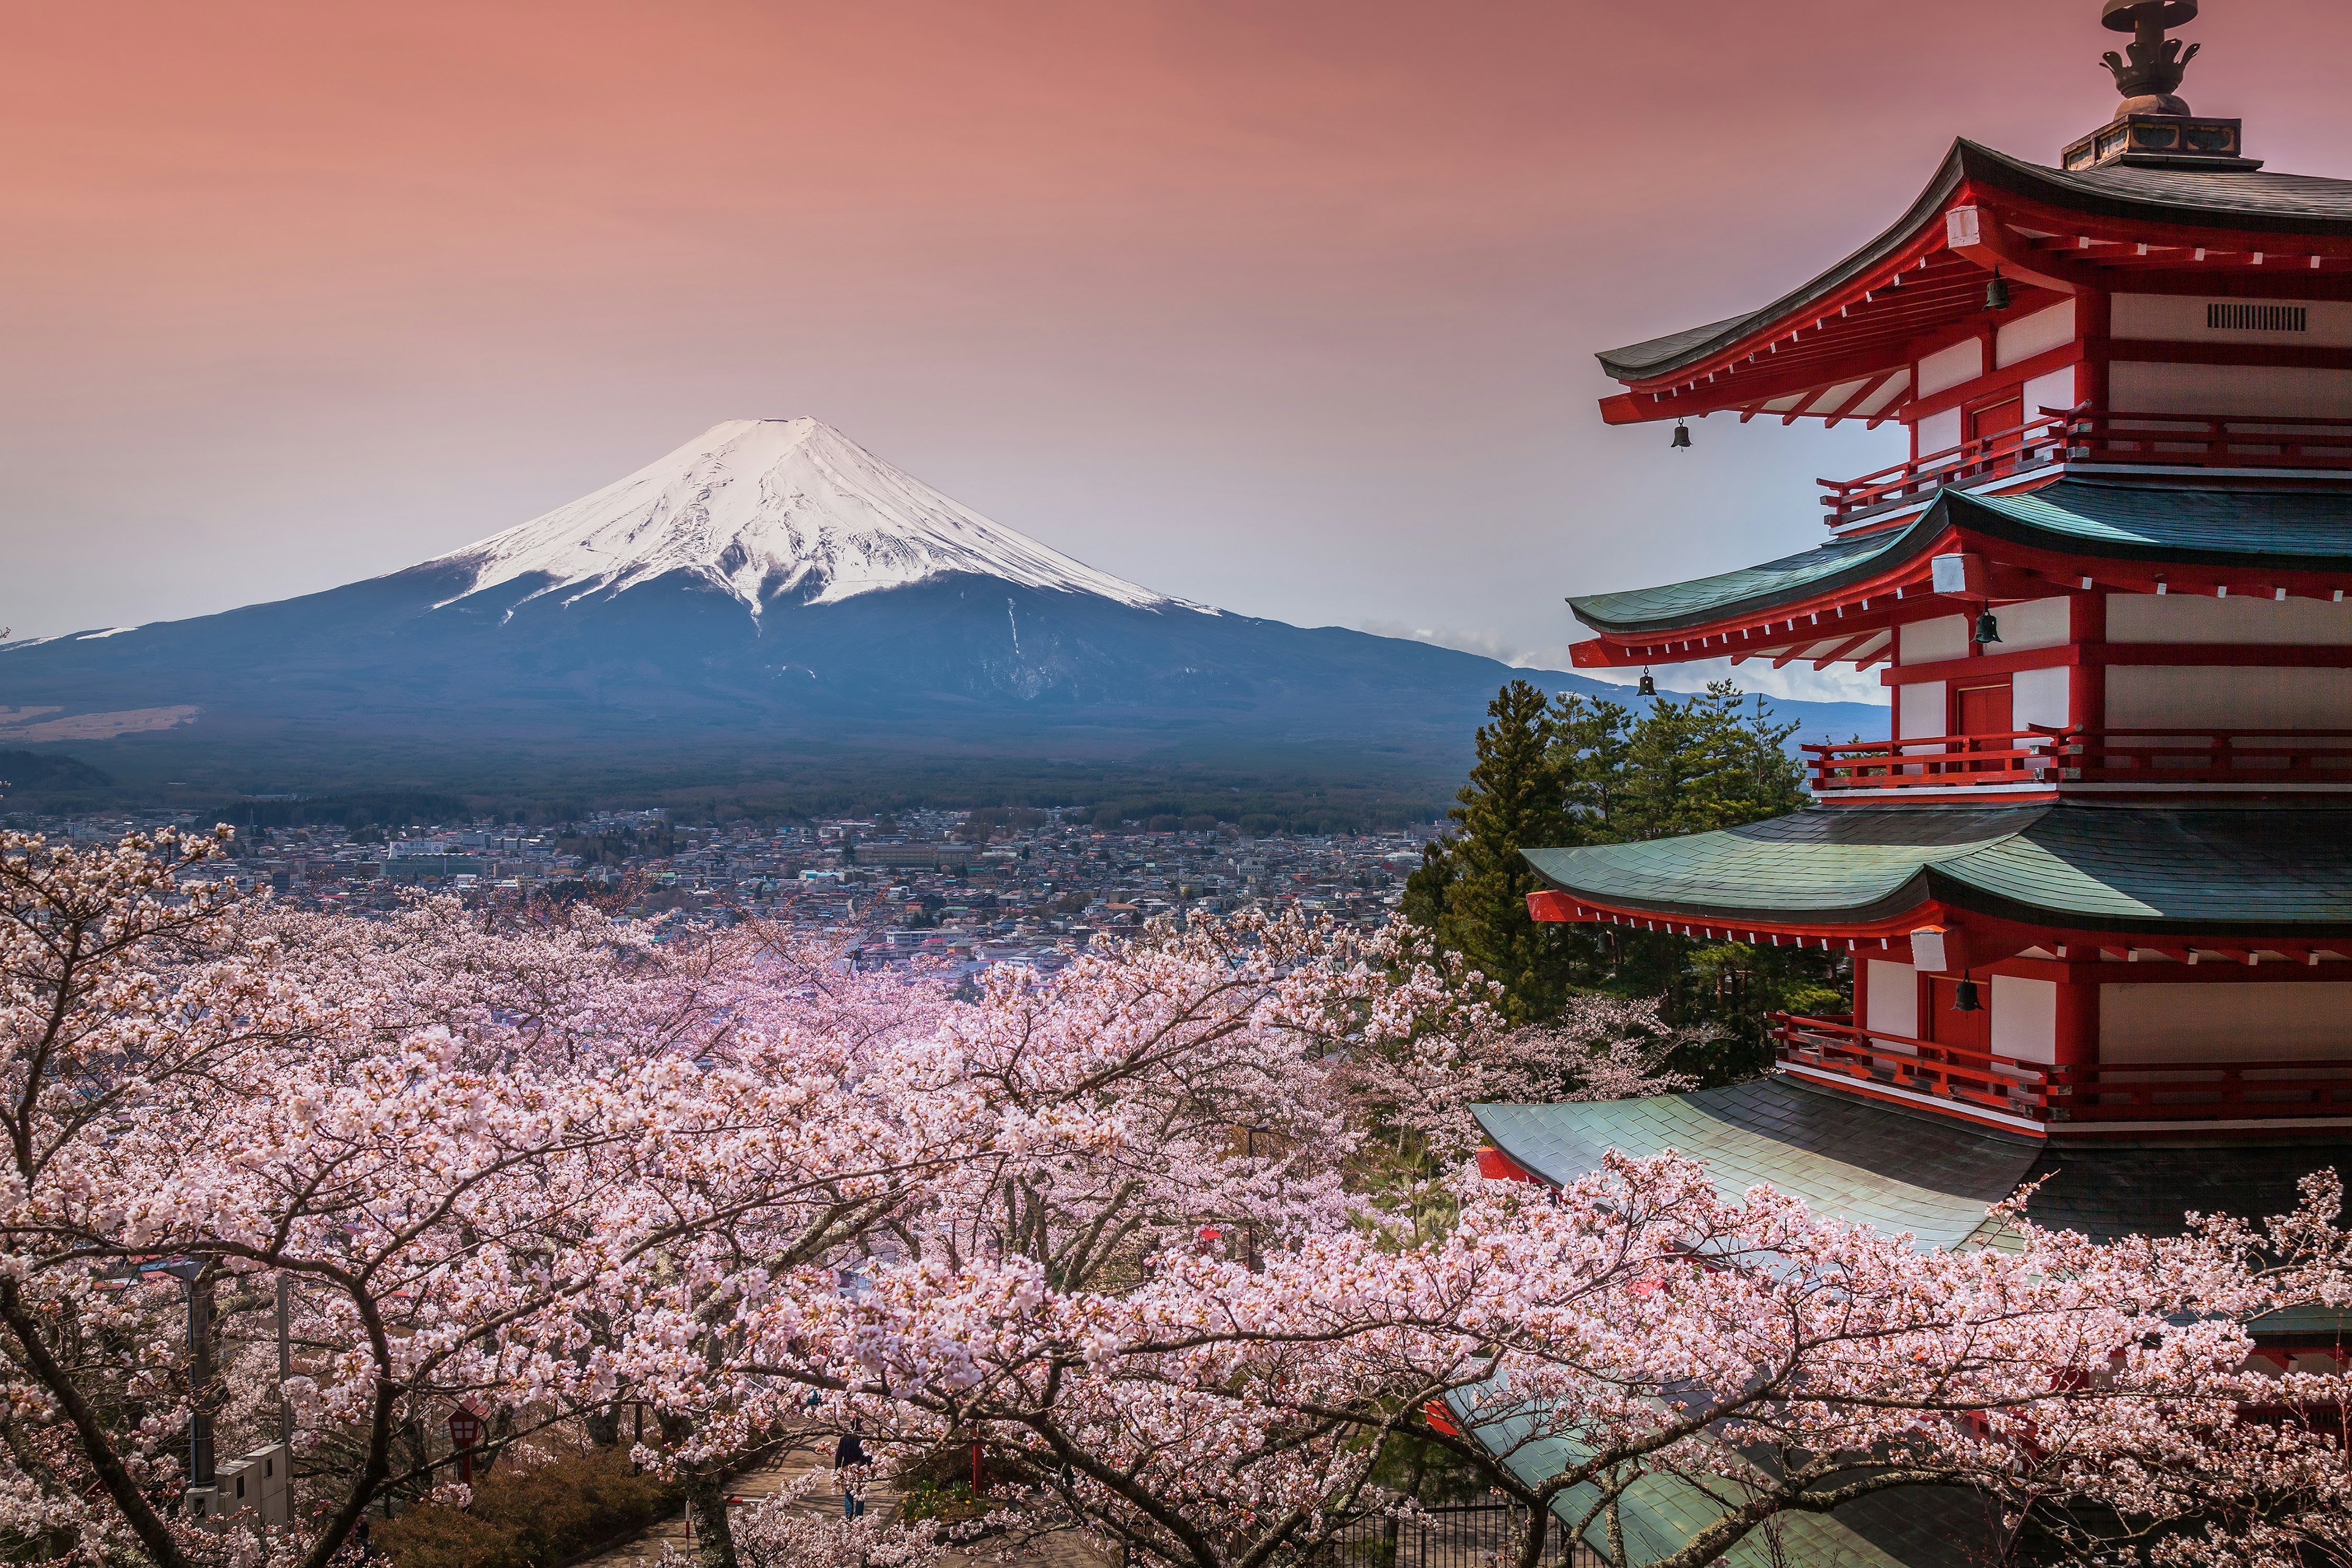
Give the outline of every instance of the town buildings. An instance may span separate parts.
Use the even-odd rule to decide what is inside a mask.
[[[1634,668],[1717,657],[1876,669],[1895,699],[1885,739],[1811,749],[1814,805],[1773,822],[1675,839],[1528,853],[1549,887],[1530,899],[1533,918],[1830,950],[1851,960],[1853,1013],[1780,1020],[1780,1071],[1744,1086],[1616,1104],[1483,1107],[1493,1166],[1537,1179],[1571,1180],[1612,1149],[1694,1155],[1733,1194],[1759,1181],[1933,1247],[2000,1244],[1986,1208],[2035,1182],[2029,1214],[2102,1237],[2179,1229],[2185,1212],[2284,1213],[2305,1173],[2352,1160],[2352,183],[2274,172],[2245,155],[2239,121],[2192,114],[2178,94],[2193,0],[2105,0],[2104,22],[2136,39],[2112,64],[2126,96],[2111,120],[2042,165],[1959,141],[1916,202],[1876,241],[1757,311],[1601,355],[1625,390],[1602,403],[1611,423],[1675,421],[1706,414],[1901,423],[1911,455],[1885,471],[1825,486],[1824,544],[1740,573],[1571,601],[1594,632],[1578,662]],[[1798,1520],[1785,1551],[1805,1562],[1958,1562],[1982,1534],[1950,1500],[1894,1493],[1826,1519]],[[2342,1323],[2283,1318],[2252,1325],[2271,1365],[2339,1368]],[[1656,1490],[1629,1500],[1628,1524],[1654,1556],[1688,1538],[1690,1502]]]
[[[1097,829],[1085,813],[998,812],[1011,821],[975,833],[968,812],[913,811],[893,818],[688,826],[658,811],[607,813],[542,829],[485,822],[358,834],[325,826],[244,829],[228,855],[197,872],[303,907],[380,916],[398,907],[404,893],[438,891],[489,907],[548,899],[591,899],[627,918],[664,917],[679,928],[771,918],[840,948],[863,965],[916,962],[966,969],[1003,962],[1051,972],[1103,934],[1134,930],[1156,916],[1181,920],[1256,907],[1287,907],[1366,929],[1386,923],[1431,828],[1375,835],[1245,837],[1233,826],[1150,832],[1140,822]],[[29,820],[37,831],[89,843],[163,826],[209,826],[205,816],[151,815]]]

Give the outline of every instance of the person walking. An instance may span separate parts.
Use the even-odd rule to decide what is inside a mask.
[[[834,1461],[843,1493],[843,1518],[850,1519],[861,1518],[865,1510],[862,1498],[859,1494],[860,1479],[851,1472],[866,1466],[869,1461],[857,1428],[854,1426],[842,1435],[837,1444]]]

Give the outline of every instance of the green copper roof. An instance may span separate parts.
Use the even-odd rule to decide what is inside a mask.
[[[1996,496],[1946,491],[1936,508],[1956,526],[2023,542],[2046,543],[2053,535],[2092,555],[2151,562],[2231,566],[2258,563],[2284,568],[2341,572],[2352,562],[2352,492],[2175,488],[2069,478],[2039,489]]]
[[[1889,1233],[1912,1232],[1922,1247],[1949,1248],[1968,1241],[1986,1220],[1986,1210],[2015,1191],[2040,1152],[2037,1141],[1982,1131],[1948,1118],[1915,1115],[1854,1099],[1810,1089],[1784,1077],[1727,1088],[1624,1100],[1549,1105],[1484,1105],[1474,1110],[1486,1134],[1523,1166],[1553,1182],[1569,1183],[1600,1167],[1609,1149],[1643,1158],[1673,1150],[1706,1163],[1719,1191],[1733,1198],[1759,1184],[1803,1195],[1816,1206]]]
[[[2316,808],[2117,809],[2065,804],[2025,807],[1822,806],[1735,829],[1635,843],[1524,852],[1527,859],[1556,889],[1620,909],[1714,920],[1843,925],[1890,919],[1935,900],[1990,914],[2107,931],[2141,933],[2315,935],[2352,931],[2352,811]]]
[[[1570,598],[1577,617],[1598,631],[1622,637],[1667,632],[1764,612],[1874,578],[1928,551],[1950,526],[2003,540],[2095,558],[2210,566],[2264,565],[2283,569],[2336,571],[2352,570],[2352,490],[2317,491],[2162,486],[2063,478],[2036,489],[1998,497],[1946,490],[1927,511],[1902,527],[1832,543],[1739,571],[1653,588]]]
[[[1949,1489],[1904,1488],[1859,1500],[1828,1515],[1790,1512],[1751,1533],[1717,1561],[1737,1568],[1776,1568],[1790,1563],[1809,1568],[1943,1568],[1988,1560],[1994,1544],[1981,1507],[1971,1507],[1968,1495]],[[1457,1418],[1525,1482],[1539,1486],[1589,1451],[1564,1436],[1540,1432],[1541,1412],[1513,1402],[1495,1384],[1449,1398]],[[1621,1512],[1628,1555],[1635,1568],[1670,1557],[1722,1514],[1722,1505],[1688,1480],[1654,1474],[1638,1481],[1622,1495]],[[1561,1494],[1554,1502],[1554,1514],[1570,1529],[1591,1508],[1598,1492],[1590,1483]],[[1606,1529],[1597,1521],[1586,1537],[1596,1549],[1605,1548]]]
[[[1619,1101],[1474,1107],[1487,1138],[1522,1166],[1550,1182],[1569,1183],[1600,1167],[1608,1149],[1643,1158],[1671,1150],[1706,1164],[1719,1193],[1733,1198],[1761,1184],[1802,1198],[1814,1212],[1913,1237],[1922,1247],[2015,1244],[2015,1236],[1990,1223],[1986,1210],[2028,1184],[2038,1184],[2026,1210],[2036,1223],[2107,1242],[2129,1236],[2178,1236],[2189,1212],[2260,1219],[2294,1210],[2304,1177],[2330,1167],[2352,1177],[2352,1141],[2288,1139],[2042,1142],[1852,1097],[1778,1075],[1727,1088]],[[2324,1309],[2297,1309],[2268,1315],[2249,1325],[2261,1336],[2334,1335],[2344,1315]]]
[[[1694,364],[1814,302],[1890,259],[1930,223],[1940,228],[1940,214],[1963,184],[1988,185],[2026,195],[2051,206],[2152,223],[2220,229],[2322,235],[2352,232],[2352,181],[2269,173],[2139,169],[2117,166],[2071,174],[2034,163],[1960,139],[1914,204],[1890,228],[1825,272],[1761,310],[1597,354],[1610,376],[1628,382],[1658,377]]]
[[[1598,631],[1629,634],[1711,624],[1736,607],[1763,608],[1814,596],[1851,583],[1866,581],[1920,551],[1942,526],[1928,527],[1924,517],[1899,530],[1832,543],[1742,570],[1658,587],[1570,598],[1569,602],[1579,618]]]

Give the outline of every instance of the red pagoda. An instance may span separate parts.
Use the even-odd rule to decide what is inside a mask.
[[[2103,20],[2135,41],[2106,59],[2125,94],[2114,119],[2042,166],[1961,140],[1910,208],[1874,242],[1759,310],[1599,355],[1623,390],[1601,405],[1610,424],[1675,422],[1710,414],[1902,425],[1911,456],[1882,472],[1822,483],[1824,543],[1724,575],[1570,601],[1597,638],[1576,648],[1580,666],[1635,668],[1710,658],[1876,671],[1893,698],[1885,738],[1808,748],[1813,804],[1796,815],[1724,832],[1528,854],[1549,888],[1529,899],[1534,918],[1831,951],[1851,961],[1853,1015],[1779,1020],[1779,1070],[1756,1083],[1631,1102],[1480,1108],[1491,1143],[1523,1174],[1565,1182],[1612,1148],[1702,1158],[1727,1191],[1766,1181],[1830,1211],[1949,1246],[1986,1242],[1985,1207],[2039,1180],[2030,1213],[2100,1237],[2179,1229],[2185,1210],[2281,1213],[2306,1172],[2352,1166],[2352,182],[2274,173],[2244,154],[2240,121],[2193,114],[2176,93],[2189,55],[2168,30],[2196,17],[2198,0],[2105,0]],[[1947,1526],[1885,1509],[1821,1523],[1807,1560],[1916,1563],[1949,1554]],[[2313,1370],[2342,1364],[2337,1324],[2278,1320],[2255,1325],[2266,1358]],[[1663,1508],[1645,1524],[1663,1555],[1679,1533]]]

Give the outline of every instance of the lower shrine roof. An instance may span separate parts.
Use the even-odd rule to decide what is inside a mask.
[[[1769,924],[1856,924],[1889,920],[1934,902],[2020,921],[2116,932],[2305,935],[2352,933],[2352,811],[2326,808],[2120,809],[2066,803],[2011,807],[1822,806],[1732,829],[1633,843],[1524,851],[1526,859],[1556,889],[1615,910]]]
[[[1927,511],[1901,527],[1846,539],[1741,570],[1656,587],[1576,597],[1569,601],[1579,618],[1597,631],[1620,638],[1679,630],[1757,616],[1877,578],[1927,554],[1952,528],[2072,557],[2216,567],[2265,566],[2276,570],[2337,572],[2352,569],[2352,489],[2303,490],[2231,486],[2162,486],[2068,478],[2033,490],[1996,495],[1946,490]]]
[[[1986,1211],[2018,1189],[2042,1150],[2040,1141],[1990,1132],[1948,1119],[1910,1115],[1876,1103],[1812,1090],[1779,1076],[1727,1088],[1621,1100],[1542,1105],[1481,1105],[1473,1109],[1485,1133],[1520,1165],[1553,1183],[1569,1184],[1601,1167],[1610,1149],[1641,1159],[1673,1150],[1706,1163],[1719,1191],[1733,1197],[1759,1184],[1804,1196],[1813,1207],[1891,1233],[1913,1232],[1923,1247],[1951,1248],[1966,1244],[1986,1224]]]
[[[1473,1110],[1486,1136],[1523,1168],[1550,1182],[1570,1183],[1600,1167],[1612,1148],[1640,1158],[1674,1151],[1706,1164],[1719,1193],[1735,1199],[1758,1184],[1802,1198],[1814,1212],[1912,1236],[1922,1248],[2017,1244],[1986,1212],[2029,1184],[2041,1183],[2027,1204],[2034,1221],[2107,1242],[2128,1235],[2179,1235],[2189,1211],[2259,1218],[2294,1209],[2303,1176],[2327,1166],[2352,1172],[2352,1142],[2074,1142],[2059,1146],[1821,1090],[1780,1075],[1726,1088],[1622,1100],[1543,1105],[1482,1104]],[[1832,1516],[1790,1515],[1779,1547],[1752,1535],[1725,1559],[1747,1568],[1792,1561],[1852,1568],[1939,1568],[1979,1561],[1990,1538],[1982,1512],[1959,1492],[1906,1488],[1840,1508]],[[1674,1477],[1651,1477],[1626,1496],[1623,1522],[1636,1562],[1668,1557],[1718,1515],[1719,1503]],[[1500,1400],[1489,1422],[1471,1426],[1522,1478],[1539,1482],[1569,1457],[1563,1438],[1529,1438],[1534,1417]],[[2329,1341],[2342,1331],[2336,1313],[2310,1310],[2273,1313],[2250,1325],[2259,1336]],[[1591,1505],[1589,1488],[1565,1496],[1555,1511],[1572,1521]],[[1465,1419],[1497,1390],[1454,1400]]]
[[[1916,1237],[1919,1246],[1949,1248],[1999,1238],[1985,1212],[2029,1183],[2042,1183],[2028,1202],[2027,1215],[2045,1226],[2075,1230],[2097,1241],[2180,1234],[2189,1211],[2259,1219],[2294,1208],[2302,1178],[2326,1167],[2352,1173],[2352,1142],[2175,1140],[2162,1142],[2074,1141],[2055,1144],[1821,1089],[1778,1075],[1726,1088],[1623,1100],[1536,1105],[1479,1105],[1473,1110],[1486,1135],[1519,1165],[1549,1182],[1571,1182],[1600,1167],[1609,1149],[1642,1158],[1673,1150],[1706,1165],[1718,1192],[1734,1198],[1759,1183],[1803,1199],[1815,1212]],[[2285,1328],[2284,1313],[2257,1326]]]

